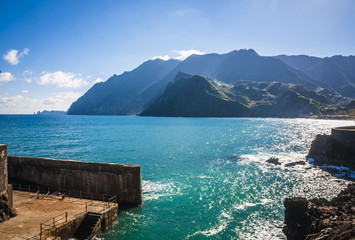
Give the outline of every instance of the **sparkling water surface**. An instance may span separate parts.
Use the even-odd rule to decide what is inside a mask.
[[[296,119],[224,118],[163,118],[120,116],[52,116],[20,115],[0,115],[0,142],[8,145],[8,155],[45,157],[97,162],[108,162],[128,164],[140,164],[142,168],[144,206],[122,212],[119,216],[120,224],[98,236],[97,239],[279,239],[286,239],[282,233],[284,212],[283,199],[293,196],[332,198],[347,185],[346,181],[338,179],[309,164],[289,168],[282,166],[289,162],[304,160],[312,141],[317,134],[330,134],[330,129],[337,126],[352,125],[354,121]],[[278,157],[283,164],[279,167],[264,162],[271,157]]]

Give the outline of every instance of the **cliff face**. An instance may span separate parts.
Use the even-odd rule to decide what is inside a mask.
[[[330,165],[343,166],[350,168],[351,170],[355,170],[355,152],[350,148],[346,146],[329,135],[317,135],[316,139],[312,143],[311,148],[307,157],[309,158],[313,158],[316,165],[322,165],[326,164]]]
[[[283,231],[288,240],[295,240],[326,239],[330,240],[335,239],[340,240],[355,239],[355,184],[349,184],[347,188],[340,192],[338,196],[329,201],[325,199],[314,199],[308,200],[304,198],[289,198],[284,201],[285,211],[285,224]]]

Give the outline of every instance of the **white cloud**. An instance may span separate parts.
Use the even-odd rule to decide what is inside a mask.
[[[157,59],[161,59],[166,61],[170,59],[171,58],[167,55],[163,55],[165,56],[155,56],[154,55],[153,60]]]
[[[155,56],[151,59],[153,60],[157,59],[161,59],[166,61],[170,59],[173,59],[184,60],[188,57],[194,54],[198,55],[202,55],[206,53],[193,49],[189,50],[173,50],[172,52],[174,53],[175,57],[170,57],[169,55],[159,56]]]
[[[30,70],[26,70],[21,74],[24,75],[31,75],[34,73]]]
[[[29,50],[30,49],[26,48],[20,53],[19,54],[18,50],[13,49],[8,51],[7,53],[3,55],[3,59],[12,65],[17,65],[19,63],[19,59],[25,56],[26,55],[28,55]]]
[[[15,106],[25,98],[21,95],[14,95],[16,96],[8,97],[0,97],[0,105],[4,105],[8,107],[13,107]]]
[[[32,83],[32,78],[24,78],[27,83]]]
[[[27,90],[22,90],[21,92],[26,94],[30,91]]]
[[[189,50],[175,50],[172,52],[179,54],[175,59],[181,60],[185,60],[188,57],[194,54],[198,55],[202,55],[206,53],[193,49]]]
[[[96,80],[92,83],[95,84],[101,82],[105,82],[103,81],[105,80],[100,77],[96,78]]]
[[[78,99],[82,94],[78,92],[60,92],[51,97],[42,99],[27,97],[21,95],[17,95],[10,97],[0,97],[0,113],[14,114],[23,113],[33,113],[38,111],[49,110],[59,110],[66,111],[72,103]]]
[[[6,72],[2,73],[0,71],[0,86],[3,83],[9,82],[15,79],[13,75],[9,72]]]
[[[68,72],[56,71],[58,72],[42,73],[43,74],[39,79],[38,83],[41,85],[47,85],[49,84],[54,85],[60,88],[79,88],[88,84],[81,76],[81,74],[76,74],[69,72]]]

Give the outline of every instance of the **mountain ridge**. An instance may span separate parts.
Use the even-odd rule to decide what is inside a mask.
[[[243,80],[259,82],[277,82],[291,84],[302,85],[311,90],[322,89],[334,89],[337,91],[352,93],[353,76],[351,72],[355,72],[355,57],[350,56],[348,57],[336,56],[332,57],[331,72],[335,72],[337,77],[345,72],[344,78],[342,86],[334,86],[333,82],[327,78],[317,77],[316,73],[326,71],[323,66],[317,67],[316,63],[321,63],[322,58],[312,57],[304,55],[291,56],[283,55],[271,57],[258,55],[253,49],[242,49],[222,54],[212,53],[201,55],[191,55],[183,61],[172,59],[166,61],[161,59],[149,60],[145,62],[132,71],[126,72],[120,75],[114,75],[105,82],[96,84],[68,108],[68,114],[91,114],[118,115],[138,115],[155,103],[162,95],[169,84],[174,81],[179,72],[185,72],[191,75],[200,75],[223,83],[230,84]],[[312,77],[305,73],[306,70],[311,72]]]

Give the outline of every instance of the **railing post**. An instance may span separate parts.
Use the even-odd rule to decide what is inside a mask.
[[[82,195],[81,192],[80,190],[80,192],[80,200]]]
[[[53,219],[53,227],[55,227],[55,216]]]
[[[66,221],[64,222],[67,222],[68,211],[67,213],[66,211],[65,216]]]

